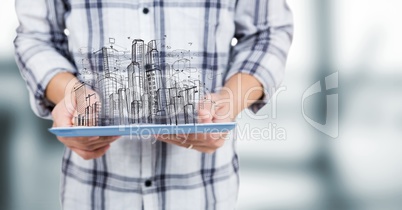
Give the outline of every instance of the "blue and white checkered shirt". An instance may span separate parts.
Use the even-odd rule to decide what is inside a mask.
[[[106,45],[111,36],[117,41],[125,40],[129,37],[147,40],[155,39],[162,40],[177,49],[188,49],[190,41],[192,52],[196,52],[200,60],[198,68],[205,72],[209,71],[217,73],[206,86],[213,91],[223,86],[226,80],[238,72],[254,75],[263,85],[265,90],[264,100],[249,107],[255,112],[262,107],[283,79],[286,59],[293,33],[292,16],[285,0],[115,0],[16,0],[16,8],[20,24],[15,42],[16,57],[21,73],[27,84],[32,108],[37,115],[48,119],[53,105],[44,98],[45,89],[51,77],[61,72],[69,72],[81,75],[82,49],[96,50]],[[229,135],[225,144],[213,154],[206,154],[157,141],[123,137],[111,145],[111,149],[102,158],[86,161],[67,148],[63,158],[61,193],[62,207],[67,210],[122,209],[235,209],[239,182],[238,171],[238,162],[233,135]],[[237,45],[231,47],[231,40],[235,37],[238,41]]]

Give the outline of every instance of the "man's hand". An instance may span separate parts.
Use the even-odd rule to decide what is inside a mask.
[[[213,105],[204,104],[199,110],[199,123],[219,123],[232,122],[241,111],[259,99],[263,96],[263,89],[261,83],[254,77],[250,75],[242,73],[238,73],[231,77],[226,83],[224,88],[219,93],[210,95],[210,101],[214,102]],[[161,141],[183,147],[194,149],[201,152],[210,153],[215,152],[218,148],[222,147],[225,141],[227,133],[197,133],[195,134],[158,135],[157,139]]]
[[[78,81],[74,76],[68,73],[60,73],[54,77],[48,85],[46,94],[48,99],[56,104],[52,112],[53,122],[53,127],[69,127],[73,126],[73,119],[76,112],[76,103],[74,95],[72,95],[72,90],[74,86]],[[86,160],[94,159],[103,156],[110,147],[110,144],[119,138],[118,136],[102,137],[97,136],[89,137],[62,137],[58,136],[57,139],[81,157]],[[96,92],[86,89],[89,91]]]
[[[93,159],[103,156],[109,148],[111,143],[119,138],[118,136],[106,137],[92,136],[94,137],[63,137],[57,136],[58,140],[73,151],[86,160]],[[69,127],[73,126],[72,120],[74,116],[75,108],[74,104],[68,102],[67,103],[68,99],[64,99],[58,103],[53,110],[52,113],[54,124],[53,122],[53,127]]]
[[[227,135],[227,132],[223,133],[198,133],[190,134],[158,135],[157,139],[164,142],[174,144],[178,146],[189,148],[190,147],[195,150],[206,153],[212,153],[214,152],[223,145]],[[205,103],[200,106],[198,118],[199,123],[222,123],[229,122],[233,121],[233,115],[231,111],[233,107],[231,107],[230,98],[229,98],[222,94],[210,94],[207,99]]]

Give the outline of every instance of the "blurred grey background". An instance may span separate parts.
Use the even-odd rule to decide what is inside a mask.
[[[241,167],[241,182],[238,209],[313,210],[339,209],[346,210],[385,210],[402,209],[402,151],[402,72],[402,28],[400,22],[402,18],[402,1],[395,0],[287,0],[294,13],[295,27],[294,41],[289,57],[286,77],[281,90],[273,101],[260,112],[258,116],[268,115],[268,119],[256,119],[243,113],[239,118],[239,128],[248,127],[263,130],[272,127],[263,136],[246,134],[237,140]],[[2,145],[0,149],[0,210],[30,210],[59,209],[58,195],[61,158],[63,147],[47,130],[52,122],[35,117],[29,106],[26,88],[14,62],[12,43],[18,23],[15,16],[13,0],[3,0],[0,4],[0,132]],[[302,116],[302,98],[304,91],[317,82],[325,85],[325,77],[335,72],[339,74],[339,88],[329,91],[333,95],[339,94],[339,111],[330,110],[334,115],[339,116],[339,135],[335,138],[330,137],[311,126]],[[327,108],[325,91],[307,98],[304,102],[306,116],[325,125]]]

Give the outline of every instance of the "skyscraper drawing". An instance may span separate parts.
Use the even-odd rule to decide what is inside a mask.
[[[98,126],[140,124],[171,124],[196,123],[197,105],[203,98],[203,89],[200,74],[196,69],[191,67],[190,60],[181,58],[171,64],[167,63],[161,64],[156,40],[152,40],[146,44],[142,39],[134,39],[131,45],[131,54],[129,63],[126,67],[122,67],[118,64],[120,60],[124,59],[124,53],[117,50],[112,46],[108,47],[104,47],[93,53],[96,60],[96,81],[92,82],[94,90],[99,93],[100,99],[96,100],[91,95],[86,93],[85,88],[89,87],[83,83],[78,83],[74,89],[77,103],[77,116],[75,116],[75,125],[82,126],[89,126],[93,125]]]

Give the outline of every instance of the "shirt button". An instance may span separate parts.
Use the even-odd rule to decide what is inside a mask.
[[[152,181],[150,180],[146,180],[145,182],[145,186],[148,187],[150,187],[152,185]]]
[[[147,8],[143,8],[143,12],[144,14],[148,14],[149,13],[149,9]]]

